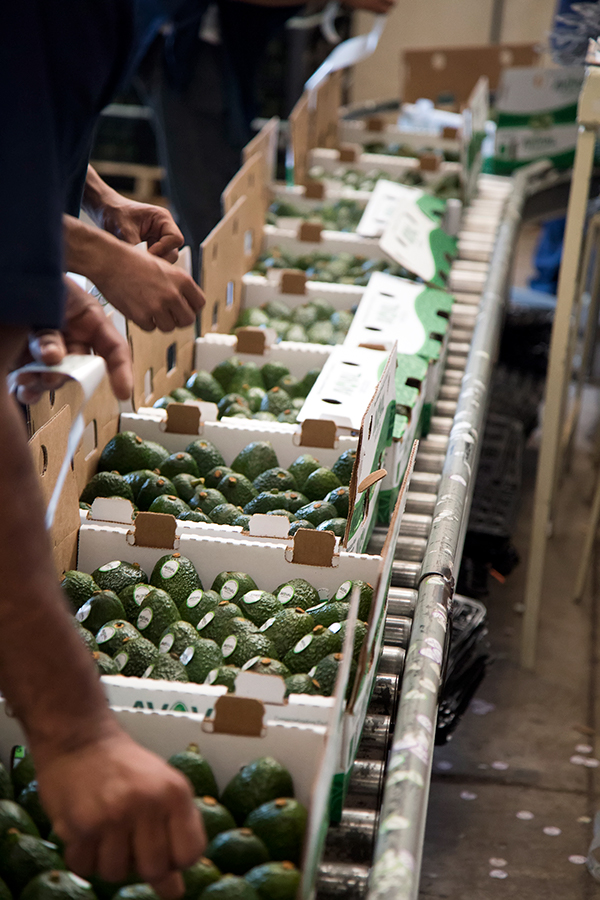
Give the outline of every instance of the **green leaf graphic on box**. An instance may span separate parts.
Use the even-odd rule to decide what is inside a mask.
[[[447,283],[452,262],[457,254],[457,239],[449,235],[439,227],[440,221],[446,206],[445,202],[429,195],[424,195],[415,203],[438,227],[434,228],[429,234],[429,242],[435,265],[435,276],[429,279],[432,283],[442,287]]]

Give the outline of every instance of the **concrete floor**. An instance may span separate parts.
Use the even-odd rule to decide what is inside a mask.
[[[597,791],[600,769],[569,762],[573,755],[594,760],[600,755],[600,744],[594,733],[600,730],[600,704],[597,683],[600,640],[598,629],[599,558],[582,605],[574,605],[571,597],[594,484],[589,438],[595,420],[597,396],[589,392],[572,469],[562,487],[554,534],[548,545],[546,593],[543,602],[537,664],[534,672],[523,671],[518,664],[522,604],[537,452],[533,445],[525,453],[525,488],[514,542],[522,561],[503,585],[491,580],[491,592],[485,601],[489,616],[489,637],[494,661],[471,707],[460,723],[451,742],[435,751],[420,897],[460,900],[538,900],[589,900],[600,897],[600,887],[581,862],[587,853],[592,834],[592,819],[600,804]]]

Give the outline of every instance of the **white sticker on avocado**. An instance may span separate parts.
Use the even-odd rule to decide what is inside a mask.
[[[127,653],[121,652],[114,657],[114,661],[119,672],[124,668],[127,663],[129,657]]]
[[[230,634],[224,641],[221,648],[221,651],[224,658],[228,658],[234,651],[237,645],[238,637]]]
[[[242,599],[245,604],[252,604],[258,602],[262,597],[264,592],[260,590],[253,590],[248,592],[244,595]]]
[[[229,600],[237,594],[239,587],[237,580],[230,579],[224,583],[220,591],[220,596],[225,600]]]
[[[103,565],[103,566],[99,567],[99,572],[107,572],[115,569],[121,565],[121,561],[115,560]]]
[[[141,611],[137,619],[137,626],[140,631],[148,627],[153,617],[153,611],[150,607],[146,607],[145,609]]]
[[[160,571],[161,577],[166,580],[172,578],[177,572],[179,570],[180,564],[179,560],[175,559],[170,559],[163,564]]]
[[[143,674],[142,678],[148,678],[151,674],[154,668],[154,664],[149,665]]]
[[[309,675],[309,677],[313,678],[316,673],[317,666],[316,665],[312,667],[307,674]]]
[[[196,649],[192,646],[188,646],[182,653],[180,656],[180,661],[184,666],[188,664],[192,659]]]
[[[204,681],[205,684],[213,684],[216,680],[218,676],[218,669],[215,668],[209,672]]]
[[[324,607],[326,606],[328,601],[325,601],[321,603],[308,609],[307,612],[312,615],[315,612],[319,611]]]
[[[328,628],[328,630],[334,634],[337,634],[340,630],[342,626],[342,622],[336,622],[331,624]]]
[[[299,641],[297,643],[293,649],[293,653],[300,653],[310,645],[313,639],[313,634],[306,635]]]
[[[162,653],[168,653],[171,649],[173,645],[174,641],[174,634],[168,634],[163,637],[159,645],[159,651]]]
[[[291,585],[287,585],[282,588],[279,592],[277,598],[282,604],[286,604],[290,602],[294,595],[295,591],[294,587]]]
[[[144,585],[139,585],[134,588],[133,597],[134,601],[137,605],[141,605],[143,600],[152,589],[151,587]]]
[[[214,611],[209,611],[199,622],[197,626],[197,630],[200,631],[204,629],[213,619],[215,614]]]
[[[202,598],[205,593],[201,590],[194,590],[189,596],[186,601],[186,606],[189,608],[194,608],[198,605]]]
[[[90,888],[92,884],[73,873],[69,872],[64,874],[69,878],[77,885],[86,888]]]
[[[259,627],[259,631],[262,632],[266,631],[274,622],[276,617],[274,616],[268,619],[263,625]]]
[[[84,622],[88,617],[90,613],[91,609],[91,602],[87,601],[77,612],[75,618],[80,622]]]
[[[352,581],[346,581],[339,587],[335,595],[336,599],[340,600],[346,597],[350,593],[352,586]]]
[[[116,632],[114,626],[104,626],[98,633],[96,636],[96,640],[98,644],[103,643],[109,640],[113,637]]]
[[[242,665],[241,670],[245,671],[251,668],[258,662],[260,661],[261,657],[259,656],[255,656]]]

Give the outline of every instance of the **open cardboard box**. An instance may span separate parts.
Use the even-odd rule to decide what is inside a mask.
[[[297,900],[308,900],[313,896],[328,823],[328,801],[341,741],[341,727],[278,722],[270,718],[263,703],[253,698],[225,696],[218,699],[209,715],[174,712],[155,712],[139,709],[114,708],[113,712],[120,726],[137,742],[165,759],[182,750],[192,743],[197,744],[213,771],[220,792],[242,767],[261,756],[271,756],[283,763],[292,776],[295,796],[308,809],[308,820],[300,869],[303,874]],[[0,699],[0,760],[9,769],[14,746],[26,744],[26,738],[17,720],[10,713],[4,700]],[[339,703],[334,711],[339,723],[341,711]]]

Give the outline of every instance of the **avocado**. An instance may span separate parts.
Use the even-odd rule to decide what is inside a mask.
[[[71,872],[53,870],[40,873],[28,883],[20,896],[20,900],[96,900],[96,896],[90,883]]]
[[[349,490],[347,486],[343,485],[330,491],[324,499],[326,503],[332,504],[335,508],[339,517],[347,518],[349,510]]]
[[[15,802],[8,799],[0,800],[0,841],[9,829],[16,829],[21,833],[39,837],[39,830],[28,812]],[[20,794],[25,788],[22,788],[18,793]]]
[[[261,403],[261,410],[270,412],[277,416],[291,406],[291,398],[289,394],[277,385],[267,392]]]
[[[243,875],[252,868],[269,860],[269,854],[262,840],[258,837],[248,828],[235,828],[221,833],[212,840],[206,850],[206,855],[224,874]]]
[[[240,393],[234,392],[230,392],[225,394],[218,404],[219,419],[222,418],[228,414],[228,410],[233,406],[249,411],[249,407],[245,397]]]
[[[194,494],[189,503],[190,508],[194,510],[199,510],[209,517],[214,508],[227,502],[225,497],[218,489],[205,487]]]
[[[179,612],[180,618],[196,627],[207,612],[215,610],[221,598],[217,593],[211,590],[208,591],[194,590],[186,599],[183,603],[179,605]]]
[[[206,887],[218,881],[221,877],[221,873],[213,863],[208,859],[202,856],[195,864],[182,872],[185,887],[185,891],[181,900],[198,900],[201,894]]]
[[[313,695],[321,693],[320,684],[307,673],[297,673],[285,679],[286,689],[286,697],[293,693],[296,694],[304,694]]]
[[[218,574],[215,578],[211,589],[219,593],[222,599],[234,603],[246,593],[257,588],[255,581],[248,574],[241,572],[224,571]]]
[[[102,626],[111,620],[125,618],[126,613],[123,605],[118,596],[111,590],[99,590],[90,597],[80,608],[76,614],[76,620],[95,635]]]
[[[285,665],[276,659],[265,657],[255,657],[246,662],[242,667],[242,671],[251,671],[259,674],[279,676],[284,679],[290,676],[291,674]]]
[[[197,491],[202,489],[205,484],[204,479],[185,473],[180,473],[173,476],[171,480],[173,484],[177,494],[185,503],[189,502]]]
[[[268,390],[277,385],[281,378],[282,378],[289,374],[289,369],[281,363],[277,362],[268,362],[261,369],[264,384],[266,389]]]
[[[242,613],[256,625],[261,626],[270,618],[275,615],[280,611],[281,607],[278,601],[274,595],[268,592],[259,590],[251,590],[244,594],[239,600],[239,605]]]
[[[202,893],[202,900],[259,900],[259,896],[252,886],[242,877],[231,875],[226,875],[218,881],[207,886]]]
[[[213,377],[221,387],[224,393],[229,392],[229,386],[237,370],[241,364],[240,360],[235,355],[224,360],[215,367],[212,372]]]
[[[97,641],[92,632],[85,628],[73,617],[73,623],[79,636],[89,650],[92,652],[98,651],[99,647]]]
[[[91,575],[75,570],[69,570],[64,573],[61,583],[61,587],[74,613],[88,600],[94,592],[100,590],[99,586],[95,582]]]
[[[14,796],[13,788],[9,773],[2,763],[0,761],[0,800],[13,800]]]
[[[206,515],[198,510],[193,510],[188,508],[183,512],[179,513],[176,517],[178,520],[205,523],[211,523],[211,519]]]
[[[320,599],[318,591],[304,579],[300,578],[294,578],[277,586],[273,591],[278,600],[283,607],[292,608],[299,607],[306,609],[319,603]]]
[[[129,585],[119,592],[119,598],[124,608],[125,613],[124,618],[134,622],[137,617],[141,603],[147,594],[154,589],[151,585],[144,583],[143,584]]]
[[[173,398],[169,395],[165,395],[156,400],[153,404],[153,408],[160,409],[167,409],[168,406],[174,402]]]
[[[294,647],[285,654],[283,661],[292,673],[301,672],[307,672],[325,656],[339,649],[339,640],[329,629],[317,624],[312,632],[300,639]]]
[[[31,753],[23,745],[18,745],[13,748],[11,759],[11,770],[10,775],[13,786],[15,797],[32,781],[36,778],[35,764]]]
[[[262,900],[295,900],[300,884],[300,873],[290,860],[282,862],[269,862],[253,868],[245,874],[244,878],[256,891]]]
[[[284,507],[290,510],[290,512],[295,513],[309,502],[307,497],[301,492],[293,490],[286,490],[284,493],[285,500]]]
[[[282,492],[295,490],[296,484],[294,477],[286,470],[280,467],[274,467],[264,471],[254,480],[253,485],[257,493],[264,491],[270,491],[277,490]]]
[[[125,587],[130,585],[141,584],[147,581],[146,575],[138,563],[131,563],[120,560],[114,560],[99,567],[92,573],[92,577],[98,585],[100,590],[111,591],[118,595]]]
[[[206,678],[211,670],[218,667],[223,661],[222,655],[217,644],[212,640],[196,636],[180,654],[179,659],[186,669],[189,681],[200,684],[204,683]]]
[[[325,696],[331,696],[334,690],[338,671],[344,655],[340,652],[329,654],[319,661],[315,669],[314,676],[320,687],[320,692]]]
[[[367,623],[357,620],[355,627],[352,656],[354,661],[358,661],[361,649],[368,631]],[[338,633],[340,644],[340,650],[343,645],[345,638],[347,624],[345,621],[341,623]],[[329,626],[329,630],[333,630],[335,626],[335,623]]]
[[[18,795],[18,803],[29,815],[35,824],[41,837],[47,838],[52,828],[52,824],[46,812],[43,807],[39,796],[37,780],[32,780]]]
[[[296,516],[287,509],[276,509],[274,510],[269,510],[265,515],[275,515],[282,516],[287,519],[290,524],[292,524],[297,521]]]
[[[134,496],[134,500],[137,504],[137,499],[140,490],[144,483],[151,477],[161,475],[158,469],[153,470],[147,469],[138,469],[128,473],[123,476],[125,482],[130,486]]]
[[[238,506],[243,506],[258,495],[258,491],[246,477],[238,473],[224,476],[219,483],[217,488],[223,495],[228,503]]]
[[[100,651],[96,651],[92,653],[97,668],[100,675],[115,675],[119,674],[116,664],[112,658],[107,654]]]
[[[189,680],[185,667],[180,661],[178,657],[171,653],[166,654],[160,652],[155,662],[151,663],[141,677],[157,680],[163,680],[187,683]]]
[[[193,590],[204,588],[192,562],[177,552],[175,552],[161,557],[155,565],[150,578],[150,584],[167,592],[176,605],[182,603]]]
[[[230,812],[216,800],[214,796],[207,795],[195,798],[194,802],[201,815],[208,840],[212,840],[219,833],[235,828],[235,822]]]
[[[212,770],[209,764],[199,751],[198,745],[190,744],[187,749],[171,756],[168,761],[170,765],[182,772],[189,780],[196,796],[205,796],[218,797],[218,788]]]
[[[320,468],[320,463],[316,458],[309,454],[301,454],[288,468],[288,470],[295,480],[296,484],[298,490],[303,492],[304,485],[307,479],[312,472]]]
[[[348,617],[350,606],[349,602],[335,601],[327,601],[309,609],[308,611],[313,618],[315,625],[322,625],[327,627],[335,622],[339,622],[344,621]]]
[[[186,388],[176,388],[172,390],[170,395],[173,401],[179,403],[196,402],[198,398],[190,391]]]
[[[331,491],[341,486],[340,481],[334,472],[326,467],[319,467],[310,473],[307,478],[302,489],[304,494],[308,497],[310,501],[321,500]]]
[[[146,595],[142,601],[135,624],[141,634],[148,640],[157,646],[165,631],[170,625],[180,619],[179,610],[167,592],[156,588]]]
[[[355,460],[356,460],[356,449],[351,449],[343,452],[338,458],[332,466],[332,470],[339,480],[342,485],[349,485]]]
[[[272,422],[277,420],[277,417],[270,413],[259,409],[258,411],[253,414],[253,419],[260,421],[268,421]]]
[[[3,836],[0,842],[0,875],[4,880],[13,894],[18,896],[28,883],[40,873],[50,870],[62,870],[66,868],[64,863],[52,845],[38,837],[20,832],[15,828],[10,828]]]
[[[245,531],[249,531],[249,523],[251,517],[245,514],[241,513],[232,523],[231,525],[241,527]]]
[[[156,646],[150,641],[143,637],[124,639],[122,646],[114,657],[114,661],[120,674],[127,676],[139,677],[143,677],[149,666],[159,658],[159,652]]]
[[[223,390],[220,384],[215,377],[203,369],[192,373],[186,384],[186,388],[192,392],[197,398],[203,401],[217,404],[223,395]]]
[[[160,474],[171,480],[175,475],[185,474],[189,474],[196,478],[200,477],[198,466],[194,458],[187,452],[181,451],[170,455],[160,466]]]
[[[262,491],[257,496],[244,506],[243,510],[245,514],[250,515],[257,513],[266,513],[272,510],[285,508],[287,501],[284,493],[275,490],[273,491]]]
[[[168,451],[158,443],[143,440],[133,432],[124,431],[117,434],[106,444],[99,458],[98,471],[117,471],[124,475],[134,470],[146,468],[152,470],[159,467],[169,455]]]
[[[319,321],[309,327],[307,331],[309,342],[320,344],[331,344],[334,334],[334,329],[332,323],[329,321]]]
[[[271,641],[257,631],[252,632],[249,628],[241,626],[245,624],[252,625],[248,620],[240,619],[231,619],[230,624],[231,633],[223,641],[221,645],[221,651],[225,660],[230,664],[241,666],[255,657],[276,657],[275,648]]]
[[[175,654],[178,658],[188,645],[192,644],[198,638],[198,634],[195,628],[188,622],[180,620],[174,623],[167,628],[160,641],[159,646],[160,653],[165,654],[171,653]]]
[[[238,824],[243,823],[251,812],[262,804],[280,797],[294,797],[294,791],[292,779],[288,770],[272,757],[260,757],[240,769],[227,785],[220,800],[229,810]]]
[[[264,389],[265,387],[264,381],[260,370],[256,363],[250,361],[242,363],[235,371],[229,385],[229,391],[232,392],[247,390],[249,388],[256,387]]]
[[[315,526],[307,520],[303,519],[296,519],[296,521],[292,522],[288,531],[288,536],[291,537],[295,535],[298,530],[302,529],[311,530],[315,530]]]
[[[252,482],[263,472],[267,470],[278,466],[278,460],[272,444],[267,441],[255,441],[244,447],[232,462],[232,468],[236,471],[246,476]]]
[[[284,376],[278,381],[277,386],[283,390],[293,399],[301,397],[303,388],[300,380],[290,374],[285,376]]]
[[[232,525],[241,512],[241,507],[228,503],[223,503],[216,506],[211,510],[210,517],[215,524],[224,525]]]
[[[262,805],[251,812],[245,821],[244,827],[249,828],[263,841],[272,860],[280,861],[289,860],[297,865],[300,861],[307,821],[307,809],[294,798],[278,798]]]
[[[220,465],[213,467],[205,477],[205,489],[217,489],[219,484],[223,478],[229,475],[235,475],[240,473],[235,472],[233,468],[223,465]]]
[[[290,408],[282,411],[277,417],[277,421],[282,423],[293,424],[297,424],[297,412],[294,408]]]
[[[312,616],[303,609],[300,607],[283,609],[261,626],[261,631],[270,639],[275,646],[278,659],[282,659],[285,654],[305,635],[311,632],[315,624]]]
[[[140,490],[137,497],[137,504],[140,509],[147,512],[156,498],[162,495],[176,495],[175,487],[170,480],[163,476],[154,474],[145,481]]]
[[[360,594],[359,598],[358,619],[364,622],[368,621],[373,598],[373,588],[370,584],[360,580],[345,581],[338,589],[333,599],[340,600],[350,601],[354,587],[358,587]]]
[[[192,442],[185,448],[185,452],[191,455],[194,459],[197,465],[200,477],[205,477],[214,468],[221,465],[225,465],[225,461],[222,455],[216,446],[209,441],[203,439],[199,439]]]
[[[207,676],[204,683],[207,684],[222,685],[227,687],[228,693],[235,693],[235,683],[237,676],[240,672],[240,668],[232,665],[222,665],[215,669],[211,670]]]
[[[118,472],[108,471],[96,473],[85,486],[80,496],[80,501],[91,504],[96,497],[120,497],[128,500],[134,504],[134,497],[131,487],[126,483],[121,475]]]
[[[160,900],[159,896],[153,888],[148,884],[141,883],[137,884],[126,885],[120,888],[113,896],[113,900]]]
[[[134,639],[142,636],[134,625],[122,619],[115,619],[105,624],[96,635],[97,644],[95,650],[101,649],[109,655],[114,655],[119,652],[124,641]]]
[[[336,517],[323,521],[318,525],[316,530],[321,531],[331,531],[336,537],[343,538],[345,534],[347,523],[347,519],[345,518]]]
[[[244,390],[243,394],[247,402],[249,408],[252,413],[260,411],[261,404],[266,392],[263,388],[256,386]]]
[[[296,511],[297,518],[303,518],[308,520],[316,527],[322,522],[337,517],[337,511],[333,505],[320,500],[317,500],[310,503]]]
[[[264,326],[268,326],[269,322],[269,316],[261,309],[257,307],[249,307],[241,311],[236,325],[236,329],[247,326],[259,327]]]

